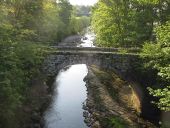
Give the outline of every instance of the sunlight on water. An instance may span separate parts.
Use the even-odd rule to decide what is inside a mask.
[[[82,37],[81,42],[84,42],[77,46],[80,47],[95,47],[94,42],[95,38],[95,34],[92,32],[91,32],[90,28],[87,28],[85,35]]]
[[[87,128],[86,124],[84,123],[83,112],[82,106],[84,101],[86,100],[87,94],[86,90],[85,83],[83,80],[85,76],[86,76],[88,71],[86,65],[82,64],[80,65],[74,65],[70,67],[64,69],[60,71],[60,72],[56,78],[56,80],[54,84],[54,90],[52,102],[45,114],[45,128]]]

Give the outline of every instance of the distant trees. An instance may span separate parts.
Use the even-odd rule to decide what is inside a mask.
[[[90,24],[90,18],[86,16],[84,16],[78,17],[72,16],[69,29],[72,34],[77,34],[77,32],[82,32],[83,29],[88,27]]]
[[[89,25],[90,27],[90,16],[91,6],[73,6],[73,9],[71,21],[69,27],[70,32],[74,34],[78,33],[76,32],[81,32],[83,29],[88,27]]]
[[[39,30],[38,35],[39,40],[42,42],[55,42],[60,41],[65,37],[71,34],[69,28],[70,30],[69,26],[71,21],[72,13],[72,5],[67,1],[69,0],[58,0],[57,2],[53,0],[43,0],[43,4],[42,17],[41,22],[38,23],[41,23],[37,30]]]
[[[146,41],[155,39],[153,30],[156,25],[163,24],[167,21],[170,13],[170,5],[169,1],[165,0],[160,1],[156,3],[154,2],[147,2],[144,0],[111,0],[105,1],[107,0],[99,0],[99,1],[95,6],[93,9],[92,18],[92,25],[97,36],[97,41],[96,41],[99,46],[106,46],[110,47],[112,46],[117,47],[122,46],[126,47],[133,46],[142,46],[142,44]]]
[[[85,16],[89,17],[91,12],[91,6],[82,6],[84,5],[80,6],[76,5],[78,6],[74,6],[74,12],[77,17]]]

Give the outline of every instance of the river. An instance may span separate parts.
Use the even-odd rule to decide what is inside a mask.
[[[83,102],[85,102],[87,95],[85,83],[83,80],[84,78],[87,74],[87,69],[86,65],[82,64],[78,64],[80,65],[73,65],[69,67],[62,69],[57,76],[54,85],[54,89],[52,102],[51,104],[45,113],[45,128],[87,128],[86,124],[84,122],[83,112],[82,105],[83,107]]]
[[[72,65],[62,69],[56,77],[54,84],[54,87],[52,99],[51,103],[46,111],[44,115],[45,124],[45,128],[88,128],[84,122],[83,111],[83,104],[85,101],[87,97],[87,93],[85,83],[83,80],[85,76],[86,76],[88,72],[87,67],[85,64],[80,64],[76,65]],[[87,31],[85,35],[82,37],[81,41],[82,43],[76,47],[94,47],[93,42],[95,38],[94,34],[88,31]]]
[[[83,42],[76,47],[95,47],[94,42],[95,38],[95,34],[90,30],[90,27],[86,29],[85,32],[84,36],[81,38],[81,42]]]

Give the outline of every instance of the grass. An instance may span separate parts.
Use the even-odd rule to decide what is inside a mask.
[[[110,120],[110,125],[116,128],[123,128],[127,127],[127,125],[125,121],[119,117],[112,117]]]
[[[106,117],[101,120],[99,121],[102,122],[102,127],[113,128],[128,128],[129,127],[127,123],[126,124],[126,120],[125,122],[122,118],[118,117]]]

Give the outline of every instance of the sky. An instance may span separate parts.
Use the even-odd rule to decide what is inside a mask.
[[[69,0],[72,5],[93,5],[99,0]]]

